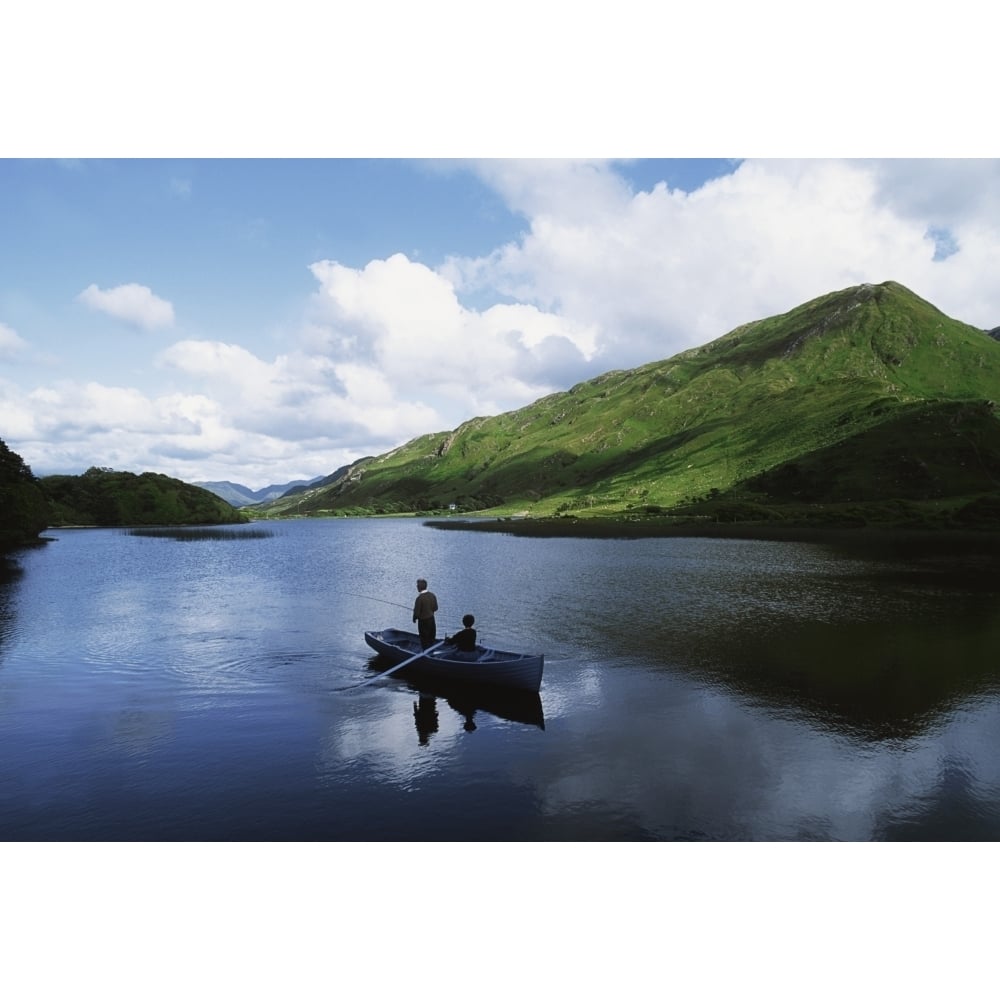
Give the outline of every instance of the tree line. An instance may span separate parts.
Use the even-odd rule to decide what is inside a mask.
[[[0,440],[0,549],[33,542],[45,528],[62,526],[183,525],[240,523],[246,521],[245,516],[211,492],[161,474],[149,472],[138,474],[93,466],[82,475],[56,475],[37,478],[23,459]]]

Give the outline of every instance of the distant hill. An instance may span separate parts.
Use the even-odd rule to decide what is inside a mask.
[[[80,476],[58,475],[43,477],[38,482],[48,502],[50,525],[90,525],[103,526],[202,525],[241,523],[247,518],[228,503],[209,491],[163,475],[149,472],[138,474],[94,467]]]
[[[778,316],[750,322],[701,347],[628,371],[613,371],[503,415],[475,418],[452,430],[421,436],[383,455],[359,461],[295,502],[298,513],[347,514],[455,511],[499,514],[566,515],[718,512],[721,500],[743,507],[731,516],[770,516],[781,504],[882,503],[894,499],[959,506],[976,501],[989,511],[991,495],[1000,491],[1000,428],[994,402],[1000,400],[1000,344],[979,329],[949,317],[904,287],[892,281],[834,291]],[[262,505],[261,515],[291,513],[287,499]]]
[[[324,478],[318,477],[312,480],[298,480],[280,485],[271,485],[258,490],[254,490],[241,484],[226,481],[212,482],[197,482],[192,484],[211,492],[233,506],[239,508],[280,498],[291,490],[304,489]]]
[[[246,508],[252,517],[268,517],[301,516],[317,513],[316,498],[327,496],[330,488],[334,488],[349,480],[356,467],[373,460],[367,457],[351,465],[341,467],[334,472],[309,484],[294,486],[277,499]]]

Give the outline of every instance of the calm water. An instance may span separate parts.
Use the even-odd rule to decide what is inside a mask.
[[[53,541],[0,562],[0,833],[5,840],[862,840],[891,839],[992,840],[1000,836],[1000,568],[989,551],[956,552],[945,546],[864,551],[808,544],[696,539],[606,540],[538,539],[435,530],[412,520],[299,521],[207,532],[131,534],[112,530],[53,531]],[[500,700],[455,690],[421,690],[396,676],[344,691],[375,673],[363,630],[408,624],[418,574],[427,577],[441,604],[439,630],[453,631],[469,610],[488,645],[546,653],[541,696]]]

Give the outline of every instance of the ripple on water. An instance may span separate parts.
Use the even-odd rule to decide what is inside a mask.
[[[25,570],[0,579],[0,837],[242,839],[664,839],[996,839],[1000,828],[998,649],[1000,585],[984,571],[973,589],[960,565],[955,576],[912,571],[911,561],[797,546],[663,539],[644,542],[520,539],[435,532],[403,519],[282,525],[274,538],[239,545],[204,537],[198,545],[104,532],[60,532],[58,542],[20,557]],[[396,676],[342,695],[336,688],[371,676],[363,629],[407,622],[415,576],[428,575],[443,607],[439,629],[454,612],[473,611],[489,644],[545,651],[544,729],[491,704],[412,691]]]

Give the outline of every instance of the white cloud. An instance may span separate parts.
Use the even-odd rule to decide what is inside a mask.
[[[0,381],[0,435],[40,475],[58,471],[82,471],[95,464],[132,472],[157,471],[188,481],[222,479],[261,484],[323,475],[358,457],[358,442],[368,442],[370,431],[354,426],[354,440],[344,430],[351,420],[350,405],[343,401],[324,414],[322,400],[304,412],[274,403],[238,406],[221,394],[181,392],[150,396],[131,388],[65,381],[23,392],[11,383]],[[390,425],[386,449],[398,440],[400,425]],[[244,392],[253,395],[249,382]]]
[[[193,377],[218,404],[226,422],[235,429],[296,441],[323,439],[341,441],[345,446],[362,447],[369,445],[386,448],[398,443],[400,435],[411,436],[442,428],[440,415],[429,405],[399,398],[391,384],[378,369],[301,353],[279,356],[269,363],[236,345],[202,341],[181,341],[160,353],[160,364]]]
[[[997,164],[949,166],[941,179],[931,165],[858,161],[746,161],[734,172],[687,194],[661,185],[649,192],[629,193],[608,164],[513,163],[477,165],[479,174],[504,194],[513,209],[526,213],[531,227],[525,237],[476,260],[450,260],[447,270],[459,295],[493,289],[597,330],[596,347],[606,367],[625,367],[660,358],[721,335],[743,322],[781,312],[825,292],[863,282],[899,281],[961,320],[991,326],[1000,321],[1000,288],[986,276],[997,271],[1000,230]],[[934,260],[937,247],[928,227],[947,228],[960,251],[944,260]],[[962,181],[963,195],[954,194],[952,184]]]
[[[216,379],[220,382],[241,384],[252,386],[256,383],[266,383],[268,379],[268,367],[248,351],[238,345],[206,341],[187,340],[176,343],[159,354],[162,362],[196,378]]]
[[[541,360],[558,355],[563,366],[584,368],[593,353],[594,331],[588,324],[540,310],[534,305],[495,305],[481,312],[461,305],[450,277],[398,253],[387,260],[372,261],[364,269],[353,269],[332,261],[319,261],[310,268],[320,284],[308,336],[311,347],[337,362],[373,367],[391,384],[397,400],[429,401],[439,413],[438,429],[447,429],[470,416],[492,413],[519,406],[556,388]]]
[[[147,286],[130,283],[105,290],[93,283],[76,297],[79,301],[91,308],[147,330],[172,326],[174,321],[174,311],[171,303],[155,295]]]
[[[996,224],[1000,210],[1000,160],[992,159],[959,158],[955,159],[897,159],[863,162],[861,166],[871,170],[877,182],[878,200],[900,215],[926,221],[931,227],[945,222],[959,224],[990,219]]]
[[[479,160],[471,164],[472,169],[504,198],[511,210],[532,220],[560,219],[568,223],[579,222],[590,223],[599,218],[611,220],[625,209],[631,196],[630,187],[607,160],[585,160],[532,159],[528,160]]]
[[[0,322],[0,360],[10,361],[23,352],[27,345],[25,341],[17,334],[15,330]]]

